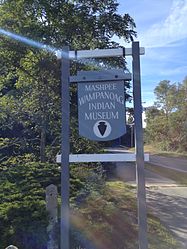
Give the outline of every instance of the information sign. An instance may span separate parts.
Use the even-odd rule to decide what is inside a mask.
[[[78,98],[79,132],[80,135],[87,138],[91,140],[104,141],[112,140],[117,138],[121,136],[126,132],[126,128],[124,92],[124,81],[99,81],[95,82],[84,82],[78,83]]]

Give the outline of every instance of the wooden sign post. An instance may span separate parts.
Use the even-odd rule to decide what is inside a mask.
[[[140,65],[140,55],[145,53],[144,48],[139,48],[139,42],[132,42],[132,48],[103,49],[76,51],[69,51],[67,47],[62,50],[62,75],[61,79],[62,83],[62,89],[61,93],[62,99],[62,144],[61,155],[57,155],[57,162],[61,161],[61,245],[61,249],[69,249],[69,230],[70,226],[69,221],[69,162],[85,162],[118,161],[118,156],[122,156],[119,160],[136,161],[137,196],[138,210],[139,240],[139,249],[148,249],[147,234],[146,194],[145,186],[144,159],[147,157],[144,155],[143,144],[142,113],[141,88]],[[132,65],[133,73],[133,87],[135,135],[136,151],[135,155],[128,156],[109,154],[105,155],[101,154],[85,155],[70,155],[69,146],[70,107],[69,106],[69,82],[74,83],[83,84],[79,88],[79,105],[82,109],[80,114],[79,127],[81,125],[80,134],[92,140],[105,141],[116,138],[125,132],[125,128],[120,123],[119,128],[120,132],[113,134],[112,131],[113,127],[118,124],[117,119],[124,113],[124,109],[120,114],[116,108],[119,103],[118,109],[121,109],[124,102],[124,98],[121,94],[122,88],[120,85],[120,92],[117,88],[116,80],[118,76],[114,74],[103,76],[100,74],[99,79],[97,74],[87,72],[86,75],[81,73],[77,76],[70,77],[70,59],[95,58],[128,56],[131,55],[133,59]],[[111,104],[110,101],[112,97],[107,102],[103,99],[110,95],[116,98],[116,102]],[[131,80],[125,73],[119,76],[119,80]],[[90,127],[84,129],[82,122],[86,121],[89,122]],[[109,112],[112,113],[109,107],[113,108],[113,115],[109,116]],[[107,79],[111,83],[107,82],[103,83],[103,78]],[[102,96],[100,91],[104,88]],[[98,112],[100,107],[103,111]],[[90,77],[89,81],[85,78]],[[105,92],[108,87],[108,93]],[[92,92],[90,96],[88,91]],[[115,127],[117,131],[119,127]],[[120,99],[122,100],[120,104]]]
[[[61,81],[62,85],[61,89],[62,107],[62,114],[61,147],[61,155],[63,155],[61,158],[61,222],[60,231],[61,249],[69,249],[69,232],[70,228],[69,219],[69,191],[70,186],[69,177],[69,165],[70,143],[69,138],[70,116],[70,109],[69,100],[70,96],[69,89],[70,84],[69,83],[70,72],[69,49],[68,47],[64,47],[62,51],[61,70]]]
[[[146,200],[145,180],[144,165],[144,149],[143,140],[142,117],[142,111],[141,88],[140,66],[139,43],[140,42],[133,42],[132,45],[132,55],[133,59],[132,63],[133,79],[133,88],[134,110],[134,116],[135,138],[136,160],[136,171],[137,193],[138,214],[139,236],[139,249],[148,249],[147,232],[147,223]]]

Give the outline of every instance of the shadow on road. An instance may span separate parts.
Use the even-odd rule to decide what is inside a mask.
[[[146,183],[147,189],[146,188],[147,202],[148,210],[152,210],[153,214],[160,219],[161,223],[165,226],[172,232],[175,237],[181,244],[183,249],[187,249],[187,187],[178,187],[175,182],[167,178],[158,175],[148,170],[145,170]],[[136,184],[136,176],[135,163],[124,163],[116,163],[116,176],[125,182],[130,183]],[[155,187],[149,187],[153,185]]]
[[[159,218],[162,223],[172,231],[178,241],[181,242],[185,249],[187,248],[187,188],[183,187],[182,188],[178,187],[173,187],[175,188],[162,188],[155,190],[147,190],[147,202],[148,208],[150,208],[153,212],[155,216]]]
[[[129,162],[118,162],[120,163],[116,163],[116,177],[126,182],[136,184],[136,168],[135,163]],[[145,176],[146,184],[147,186],[167,185],[174,185],[176,184],[175,181],[159,175],[149,170],[145,169]]]

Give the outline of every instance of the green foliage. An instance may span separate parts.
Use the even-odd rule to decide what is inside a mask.
[[[1,233],[0,237],[1,245],[4,249],[9,244],[15,244],[20,248],[24,247],[29,249],[34,248],[44,248],[47,238],[46,228],[47,224],[47,215],[45,205],[45,186],[51,181],[57,180],[57,175],[51,178],[49,172],[49,167],[45,170],[43,165],[35,162],[31,163],[27,162],[33,157],[27,156],[27,158],[20,157],[18,158],[11,158],[6,162],[2,163],[0,167],[0,215]],[[53,172],[57,171],[53,167]],[[42,176],[46,175],[46,177]]]
[[[77,207],[78,207],[81,202],[84,201],[87,196],[91,193],[100,189],[102,189],[105,183],[103,168],[101,164],[99,163],[87,163],[81,164],[75,164],[71,165],[71,169],[70,172],[72,181],[71,184],[71,202],[72,206]]]
[[[150,249],[156,249],[159,247],[163,249],[177,249],[175,248],[182,249],[181,244],[173,238],[173,236],[162,224],[159,219],[160,218],[156,218],[154,215],[150,214],[148,216],[148,240],[150,245]]]
[[[31,197],[29,201],[24,200],[21,202],[17,201],[12,197],[11,203],[5,202],[6,206],[0,205],[1,235],[1,245],[4,249],[8,244],[15,244],[20,248],[24,247],[29,249],[34,248],[38,249],[45,248],[47,237],[46,229],[47,223],[47,215],[45,211],[45,202],[40,200],[34,201]]]
[[[183,152],[187,151],[187,106],[186,102],[187,96],[187,84],[186,78],[182,83],[176,84],[172,84],[168,81],[161,81],[159,85],[155,88],[155,92],[157,100],[156,105],[147,109],[146,112],[147,124],[146,133],[146,140],[148,143],[152,143],[156,145],[159,149],[168,151],[171,150],[176,151]]]
[[[177,85],[175,84],[171,84],[170,81],[164,80],[165,81],[161,81],[157,87],[155,88],[154,92],[157,100],[155,104],[156,104],[157,107],[162,109],[166,116],[168,116],[173,110],[175,106],[176,98],[174,98],[174,96],[177,90]]]
[[[71,215],[71,221],[74,226],[78,231],[82,233],[83,237],[87,239],[92,242],[93,246],[99,249],[111,248],[118,249],[128,248],[129,249],[137,247],[137,238],[138,240],[137,231],[136,208],[135,200],[133,195],[130,191],[128,187],[121,182],[109,182],[102,187],[94,191],[93,191],[79,207],[79,210],[74,210]],[[79,244],[75,245],[78,247]]]
[[[1,108],[0,117],[0,154],[1,158],[0,173],[0,238],[1,246],[5,247],[11,243],[21,248],[43,249],[47,239],[46,229],[47,217],[45,210],[45,187],[52,183],[60,187],[60,174],[58,166],[54,163],[56,154],[60,151],[61,134],[61,97],[60,74],[60,62],[54,54],[43,51],[11,39],[0,34],[0,104]],[[1,28],[49,45],[58,48],[67,45],[73,50],[117,47],[120,45],[112,40],[113,34],[130,42],[136,34],[134,20],[127,14],[121,15],[117,14],[118,3],[114,0],[98,1],[86,1],[82,0],[74,1],[52,0],[48,1],[38,0],[5,0],[0,3],[0,24]],[[101,165],[93,166],[73,165],[71,171],[71,202],[75,204],[81,201],[93,190],[102,185],[102,169]],[[78,137],[77,124],[76,87],[72,87],[71,96],[71,153],[96,153],[100,148],[99,144]],[[117,67],[124,66],[124,60],[110,60],[82,61],[76,64],[72,61],[71,74],[76,74],[77,70],[97,69],[102,66]],[[130,87],[128,82],[126,88]]]
[[[43,163],[36,162],[33,155],[27,155],[24,157],[11,157],[8,161],[1,163],[0,168],[0,224],[1,232],[0,236],[1,246],[5,247],[9,244],[15,244],[19,247],[29,249],[34,248],[39,249],[44,248],[47,240],[47,232],[48,218],[45,205],[45,190],[48,185],[54,184],[58,187],[58,191],[60,194],[60,170],[57,164]],[[71,170],[70,190],[72,206],[76,206],[93,190],[102,186],[103,182],[102,173],[102,167],[99,165],[95,166],[77,165],[72,165]]]
[[[92,244],[91,248],[103,249],[109,248],[116,249],[131,249],[138,248],[138,231],[137,210],[135,190],[132,186],[129,186],[120,181],[111,181],[106,183],[103,187],[92,192],[80,206],[78,210],[74,210],[71,215],[71,220],[76,230],[75,235],[78,241],[74,241],[74,248],[90,248],[85,246]],[[157,249],[158,247],[165,249],[171,249],[180,248],[176,241],[168,231],[161,223],[159,219],[155,218],[152,214],[148,213],[148,240],[150,249]]]
[[[1,71],[0,78],[0,105],[3,107],[0,116],[0,125],[3,129],[0,133],[0,137],[4,139],[8,138],[10,142],[1,152],[3,158],[6,159],[10,156],[27,153],[34,153],[42,162],[54,160],[50,151],[55,154],[59,151],[60,137],[61,116],[60,109],[60,64],[56,56],[51,54],[31,47],[1,35],[0,44],[0,55],[1,59],[0,64]],[[91,1],[32,1],[22,0],[16,1],[8,0],[0,5],[0,25],[3,29],[8,30],[41,42],[60,48],[64,45],[69,45],[71,49],[88,49],[114,47],[118,47],[120,45],[112,41],[112,36],[115,35],[129,41],[137,34],[134,32],[135,24],[133,20],[128,14],[122,15],[117,14],[118,3],[113,0],[101,2],[97,0]],[[95,68],[103,61],[102,65],[108,64],[117,67],[124,66],[124,60],[111,60],[94,62],[91,66],[89,61],[83,61],[76,64],[72,62],[72,67],[71,74],[75,74],[77,70]],[[84,139],[79,142],[77,135],[77,131],[73,129],[71,142],[73,150],[80,151],[87,148],[93,150],[96,146]],[[75,115],[76,90],[71,94],[72,110],[72,114]],[[127,88],[129,87],[129,83],[127,83]]]

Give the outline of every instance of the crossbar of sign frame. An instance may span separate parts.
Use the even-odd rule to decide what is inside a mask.
[[[127,80],[127,81],[132,79],[132,77],[131,73],[124,73],[124,71],[120,70],[106,70],[104,71],[98,71],[100,72],[94,71],[84,71],[84,74],[82,75],[70,76],[70,83],[77,83],[82,82],[80,83],[87,82],[99,82],[106,81],[108,82],[113,81],[117,82],[123,80]]]
[[[113,57],[124,56],[128,56],[132,55],[132,48],[116,48],[112,49],[103,49],[87,50],[69,51],[69,58],[72,59],[76,59],[93,58],[100,58]],[[140,55],[144,55],[145,53],[145,49],[144,47],[140,47]]]
[[[80,162],[131,162],[136,161],[136,154],[132,153],[115,153],[109,154],[105,153],[107,154],[70,154],[69,157],[69,162],[79,163]],[[57,155],[56,157],[56,161],[57,163],[61,163],[61,155]],[[149,154],[144,154],[144,161],[149,161]]]

